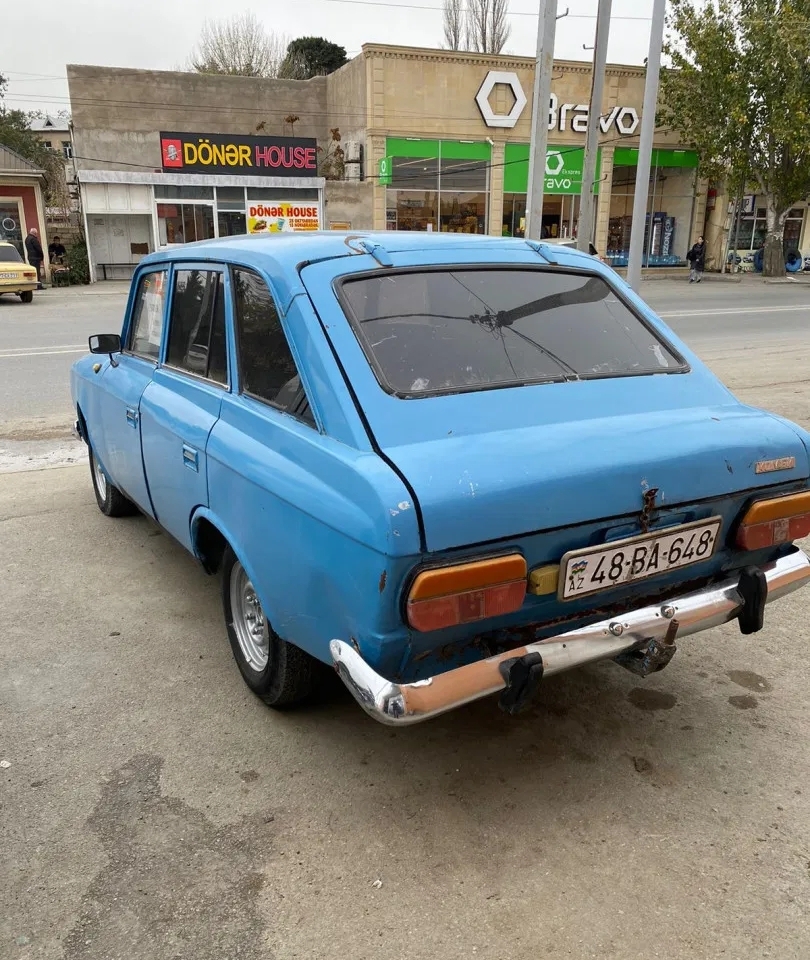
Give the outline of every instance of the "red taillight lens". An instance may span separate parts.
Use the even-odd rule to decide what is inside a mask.
[[[750,507],[745,516],[737,533],[736,544],[738,548],[748,550],[760,549],[794,541],[810,535],[810,491],[757,502]]]
[[[518,554],[421,572],[416,578],[410,590],[407,606],[408,623],[417,631],[426,632],[503,615],[520,609],[525,597],[527,585],[526,576],[527,570],[524,558]]]

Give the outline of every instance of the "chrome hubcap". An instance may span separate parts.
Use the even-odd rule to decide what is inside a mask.
[[[237,561],[233,566],[230,577],[230,597],[233,626],[242,654],[250,667],[258,673],[266,668],[269,658],[269,628],[260,603],[252,584],[241,564]]]
[[[103,501],[106,499],[107,487],[107,480],[95,456],[93,456],[93,471],[97,489],[100,497]]]

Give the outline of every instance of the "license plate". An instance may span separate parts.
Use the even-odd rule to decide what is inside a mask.
[[[644,580],[666,572],[695,564],[710,559],[715,551],[722,522],[720,516],[637,537],[614,542],[608,545],[569,552],[562,558],[559,597],[563,600],[575,599],[625,584]]]
[[[14,280],[18,278],[18,273],[10,273],[0,273],[0,280]]]

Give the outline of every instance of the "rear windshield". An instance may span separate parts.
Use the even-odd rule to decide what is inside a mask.
[[[18,263],[22,262],[22,258],[16,248],[10,245],[0,245],[0,262],[11,262]]]
[[[339,292],[363,348],[382,386],[397,395],[408,396],[468,391],[519,384],[680,372],[685,369],[684,361],[627,306],[601,277],[557,270],[465,267],[461,269],[402,271],[370,275],[344,281]]]

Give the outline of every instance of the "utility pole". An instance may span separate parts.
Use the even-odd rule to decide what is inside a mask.
[[[526,237],[536,240],[542,239],[542,216],[548,134],[548,126],[557,14],[557,0],[540,0],[539,10],[535,72],[533,91],[532,122],[529,162],[526,219]]]
[[[665,16],[666,0],[654,0],[653,6],[645,88],[633,209],[629,258],[627,274],[627,282],[634,291],[638,292],[641,280],[642,258],[654,132]]]
[[[611,11],[613,0],[599,0],[596,29],[591,92],[588,119],[588,125],[583,163],[583,172],[579,219],[577,246],[580,251],[588,251],[589,243],[593,241],[595,200],[594,189],[598,152],[598,146]]]

